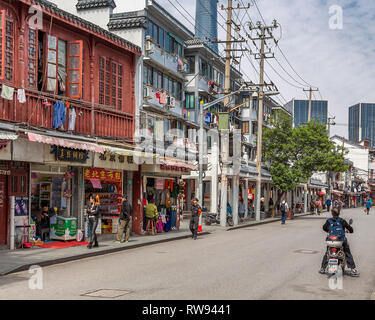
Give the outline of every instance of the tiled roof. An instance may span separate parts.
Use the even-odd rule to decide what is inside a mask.
[[[20,0],[27,4],[35,4],[39,5],[46,10],[52,14],[58,15],[60,17],[74,23],[95,33],[102,35],[108,39],[118,43],[123,46],[127,47],[130,50],[139,54],[141,53],[141,48],[138,46],[96,25],[75,15],[74,15],[59,8],[55,5],[48,1],[42,0]]]
[[[112,7],[113,9],[116,8],[116,5],[114,0],[78,0],[78,2],[76,6],[77,10],[91,9],[93,8]]]
[[[125,29],[132,28],[138,28],[140,27],[147,28],[147,21],[146,17],[136,17],[138,18],[118,19],[111,19],[108,25],[109,30]]]

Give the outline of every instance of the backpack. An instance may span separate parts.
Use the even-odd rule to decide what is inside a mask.
[[[328,219],[329,224],[330,222],[329,230],[329,234],[332,235],[338,236],[342,238],[345,238],[345,230],[342,224],[342,219],[340,218],[339,217],[336,221],[332,219]]]
[[[286,210],[286,206],[285,203],[282,203],[280,206],[280,210],[284,212]]]

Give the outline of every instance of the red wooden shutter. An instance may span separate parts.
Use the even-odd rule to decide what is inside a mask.
[[[0,10],[0,80],[3,80],[5,77],[5,31],[5,17],[6,11],[4,10]]]
[[[82,39],[77,41],[69,42],[68,45],[68,95],[69,97],[78,99],[82,97],[82,93],[83,59],[83,43]]]

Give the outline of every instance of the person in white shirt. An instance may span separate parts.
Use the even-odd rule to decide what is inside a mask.
[[[280,206],[280,210],[282,214],[282,222],[280,222],[284,225],[285,225],[286,219],[286,215],[289,209],[288,205],[285,199],[284,199],[281,204]]]

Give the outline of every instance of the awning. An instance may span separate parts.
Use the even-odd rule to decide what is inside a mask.
[[[72,149],[76,149],[89,151],[93,152],[104,153],[104,148],[94,143],[85,142],[81,142],[73,140],[42,135],[28,132],[27,134],[28,138],[29,141],[64,147]]]
[[[132,156],[134,151],[130,150],[119,148],[108,146],[102,146],[105,152],[111,153],[115,153],[117,155],[128,156]]]
[[[180,167],[185,168],[192,170],[196,170],[197,169],[197,165],[190,164],[182,161],[178,161],[167,159],[159,159],[160,163],[164,165]]]
[[[18,134],[8,132],[4,131],[0,131],[0,140],[9,140],[7,141],[11,140],[14,141],[12,140],[17,140],[19,136]]]

